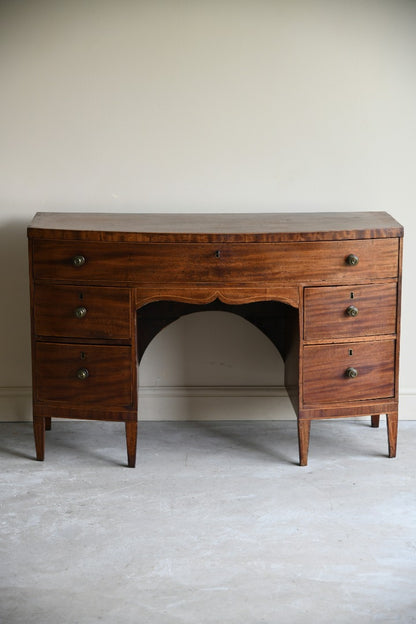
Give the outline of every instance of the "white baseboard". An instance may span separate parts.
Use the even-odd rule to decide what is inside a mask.
[[[140,387],[139,398],[139,419],[144,421],[167,420],[293,420],[295,415],[285,388],[280,386],[233,386],[163,387],[148,387]],[[32,417],[31,398],[31,387],[0,387],[0,422],[19,422],[30,421]],[[416,420],[416,388],[404,389],[400,394],[400,420]]]
[[[197,387],[148,387],[140,388],[139,395],[139,419],[144,420],[281,420],[293,420],[295,415],[286,391],[284,387],[235,386]]]
[[[30,421],[32,418],[32,387],[0,387],[0,422],[19,422]]]

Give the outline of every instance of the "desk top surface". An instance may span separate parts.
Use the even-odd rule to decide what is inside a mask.
[[[95,213],[41,212],[36,214],[28,229],[28,238],[48,239],[159,243],[176,242],[200,243],[207,242],[283,242],[361,239],[401,237],[403,233],[403,227],[386,212],[348,212],[282,213],[235,213],[231,214],[200,213],[196,214],[178,213]]]

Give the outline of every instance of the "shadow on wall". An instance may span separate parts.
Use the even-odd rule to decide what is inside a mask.
[[[145,352],[139,370],[139,420],[187,420],[200,421],[223,420],[260,420],[293,419],[294,413],[286,391],[283,386],[283,361],[276,347],[259,329],[237,314],[223,311],[202,311],[183,316],[166,326],[153,338]]]
[[[0,322],[0,388],[28,387],[31,383],[30,342],[30,313],[28,267],[27,232],[28,220],[17,219],[3,223],[0,227],[0,259],[1,291]]]
[[[281,356],[270,338],[251,322],[240,316],[241,308],[250,310],[251,306],[259,307],[260,303],[238,306],[240,313],[233,312],[233,307],[217,302],[203,306],[181,305],[169,304],[173,315],[171,319],[167,319],[169,307],[165,309],[163,301],[159,308],[152,306],[152,310],[160,310],[160,318],[155,318],[159,325],[155,329],[153,314],[147,318],[144,311],[139,310],[138,325],[142,332],[154,336],[144,354],[140,369],[140,384],[145,386],[182,387],[236,387],[247,386],[267,387],[283,385],[283,362]],[[261,318],[257,312],[259,322],[273,321],[278,325],[279,317]],[[175,319],[175,308],[181,316]],[[214,311],[216,305],[224,309]],[[275,302],[265,302],[271,305]],[[160,325],[165,325],[162,330]]]

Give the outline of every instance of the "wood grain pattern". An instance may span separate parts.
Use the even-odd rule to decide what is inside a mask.
[[[56,344],[52,343],[37,342],[35,350],[36,364],[36,400],[40,402],[66,403],[97,408],[130,407],[133,401],[131,349],[125,346]],[[77,377],[77,371],[84,368],[90,373],[87,379],[81,380]]]
[[[58,240],[79,240],[153,242],[195,243],[212,242],[272,242],[370,239],[375,238],[387,238],[403,236],[403,227],[386,212],[368,212],[261,213],[249,214],[240,213],[236,214],[181,214],[161,213],[157,214],[97,213],[37,213],[28,229],[28,237]]]
[[[311,281],[323,281],[341,283],[356,283],[363,279],[375,279],[398,278],[398,239],[376,239],[351,241],[261,244],[253,243],[245,245],[237,244],[220,245],[204,244],[170,244],[92,243],[75,244],[71,241],[35,241],[33,256],[33,269],[38,280],[61,280],[79,284],[86,283],[132,285],[161,283],[176,284],[201,283],[237,284],[248,285],[254,282],[283,283]],[[359,258],[358,266],[348,266],[345,259],[351,254],[356,254]],[[81,254],[86,260],[82,267],[73,267],[72,258]]]
[[[142,286],[135,289],[135,299],[137,309],[154,301],[173,301],[194,304],[205,305],[218,300],[231,306],[262,301],[278,301],[299,308],[299,289],[295,286],[277,286],[259,283],[254,287],[210,287],[195,285],[178,286],[178,285]]]
[[[395,340],[384,340],[382,341],[369,341],[356,343],[352,342],[348,343],[323,345],[308,345],[304,346],[303,381],[303,397],[305,406],[321,405],[339,403],[347,401],[377,399],[393,397],[395,393],[394,382],[394,364]],[[357,370],[358,374],[357,378],[349,378],[345,372],[351,367]]]
[[[285,384],[298,418],[299,464],[307,465],[311,419],[370,416],[372,425],[377,427],[380,414],[386,413],[390,458],[396,455],[397,434],[402,246],[403,227],[385,212],[348,213],[212,214],[176,214],[38,213],[28,228],[31,307],[33,385],[33,421],[37,459],[44,459],[46,429],[53,418],[79,418],[125,422],[128,465],[135,466],[137,435],[137,360],[160,329],[181,316],[195,310],[228,309],[255,324],[278,348],[285,363]],[[80,320],[73,313],[80,303],[88,310]],[[358,370],[358,378],[350,379],[344,372],[351,366]],[[358,316],[350,317],[345,311],[353,303],[359,310]],[[78,379],[77,370],[85,366],[89,371],[85,380]],[[358,256],[358,264],[351,266],[346,259],[351,254]],[[73,257],[84,256],[86,262],[74,267]]]
[[[49,284],[39,284],[34,293],[34,331],[37,336],[55,337],[90,338],[97,340],[129,340],[132,334],[130,293],[129,289]],[[76,317],[76,311],[81,307],[85,309],[85,316],[80,318]]]
[[[335,338],[351,338],[361,336],[395,334],[396,330],[397,282],[377,284],[354,285],[347,287],[336,286],[328,287],[304,288],[304,341],[314,341]],[[349,316],[347,311],[350,306],[354,306],[358,311],[357,316]]]

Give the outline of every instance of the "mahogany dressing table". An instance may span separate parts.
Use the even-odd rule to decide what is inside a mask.
[[[137,430],[137,363],[158,331],[182,315],[197,310],[225,309],[241,315],[261,329],[277,347],[285,363],[285,384],[297,416],[300,466],[307,464],[311,419],[370,416],[372,427],[378,427],[380,414],[386,414],[389,458],[396,455],[401,271],[403,227],[385,212],[358,212],[348,213],[212,214],[146,214],[38,213],[28,228],[31,304],[33,392],[33,420],[37,460],[44,460],[45,434],[53,417],[125,422],[128,466],[135,466]]]

